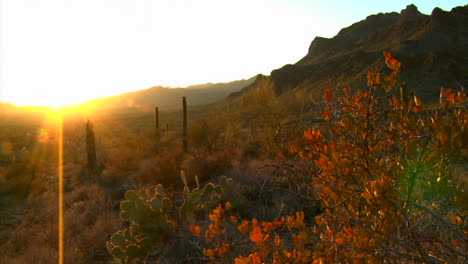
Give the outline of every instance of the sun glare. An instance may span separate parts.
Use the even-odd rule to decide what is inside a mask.
[[[13,98],[9,101],[15,105],[20,106],[38,106],[51,107],[57,109],[65,107],[69,105],[80,103],[86,101],[86,98],[73,98],[75,99],[70,98],[66,98],[59,96],[53,96],[46,94],[36,94],[36,95],[24,97],[17,98]]]

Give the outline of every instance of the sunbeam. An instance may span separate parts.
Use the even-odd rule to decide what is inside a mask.
[[[63,218],[64,220],[63,211],[63,113],[60,111],[57,112],[58,140],[58,198],[58,263],[63,264],[63,231],[64,223]]]

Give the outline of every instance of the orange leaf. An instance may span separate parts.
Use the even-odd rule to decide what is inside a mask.
[[[322,132],[319,130],[318,130],[309,129],[304,131],[304,135],[305,139],[311,142],[311,143],[321,138],[322,136]]]
[[[269,233],[267,232],[271,232],[274,228],[273,229],[273,224],[270,222],[262,222],[263,230],[263,231]]]
[[[294,145],[290,145],[289,147],[288,145],[288,151],[292,153],[296,153],[300,151],[299,150],[298,147]]]
[[[340,238],[336,238],[335,241],[337,243],[341,245],[344,245],[345,243],[345,242],[343,238],[339,237]]]
[[[264,238],[264,236],[261,229],[257,225],[250,234],[250,239],[254,242],[258,244],[262,243]]]
[[[318,258],[320,259],[315,259],[313,263],[311,264],[324,264],[324,259],[322,258]]]
[[[276,235],[278,236],[275,236],[275,240],[273,241],[275,241],[275,245],[278,246],[282,245],[281,244],[281,240],[280,236]]]
[[[386,60],[388,59],[388,60],[392,58],[392,53],[388,51],[385,51],[383,52]]]
[[[343,228],[346,233],[351,236],[353,235],[353,230],[351,229],[353,228],[345,227]]]
[[[377,72],[375,78],[375,84],[381,84],[381,73],[379,72]]]
[[[257,219],[255,218],[251,221],[253,226],[255,227],[259,225],[259,223]]]
[[[234,215],[232,215],[231,217],[230,215],[230,219],[232,223],[237,223],[237,217]]]
[[[369,70],[367,76],[367,84],[368,86],[372,86],[373,85],[374,73],[374,72]]]
[[[216,256],[215,251],[211,249],[205,249],[204,252],[204,254],[212,260],[214,260]]]
[[[244,220],[237,228],[241,233],[242,231],[242,233],[247,235],[250,231],[251,229],[249,228],[251,228],[248,221],[246,220]]]
[[[199,226],[191,225],[190,224],[189,229],[194,235],[199,236],[201,235],[201,230]]]
[[[326,121],[328,121],[332,118],[331,117],[330,111],[325,111],[324,110],[323,115]]]
[[[329,170],[328,162],[328,158],[326,156],[322,155],[319,160],[316,161],[318,162],[316,162],[319,167],[324,170]]]
[[[367,192],[363,192],[362,194],[361,192],[361,197],[365,198],[369,203],[370,203],[372,199],[373,198],[371,194]]]
[[[248,258],[238,257],[240,258],[235,258],[235,264],[249,264],[249,260]]]
[[[345,94],[345,95],[349,96],[350,92],[350,91],[349,87],[344,87],[343,90]]]
[[[261,264],[261,260],[257,252],[253,253],[249,255],[249,259],[251,264]]]

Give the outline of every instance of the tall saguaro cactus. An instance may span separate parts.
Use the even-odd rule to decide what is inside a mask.
[[[183,100],[183,149],[186,154],[188,151],[188,144],[187,127],[187,107],[186,98],[184,95]]]
[[[160,137],[159,120],[159,116],[158,107],[155,107],[155,137],[156,143],[159,143]]]
[[[96,150],[95,141],[95,135],[92,122],[91,122],[88,117],[86,127],[86,141],[87,149],[88,163],[88,167],[91,171],[97,168]]]

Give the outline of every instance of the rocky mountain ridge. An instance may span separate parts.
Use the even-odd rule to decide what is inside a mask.
[[[254,83],[238,92],[230,95],[229,100],[236,100],[256,88],[268,86],[277,95],[290,94],[300,90],[309,92],[313,98],[322,94],[322,90],[330,88],[339,88],[344,86],[361,87],[365,84],[367,71],[371,69],[375,70],[384,68],[383,51],[390,51],[403,63],[401,79],[407,83],[410,91],[416,91],[423,99],[432,101],[437,98],[441,86],[457,88],[468,85],[468,28],[468,5],[454,8],[448,12],[436,7],[429,16],[419,12],[416,6],[410,5],[399,13],[394,12],[390,13],[372,15],[363,20],[343,29],[333,38],[316,37],[312,42],[306,55],[300,60],[294,64],[289,64],[272,71],[270,76],[259,75]]]

